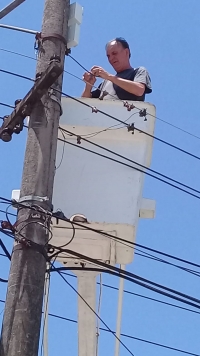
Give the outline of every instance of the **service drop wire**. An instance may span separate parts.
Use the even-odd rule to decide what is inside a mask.
[[[70,136],[74,136],[90,144],[116,156],[121,158],[142,168],[158,175],[166,179],[182,186],[195,192],[200,194],[200,190],[198,190],[185,184],[174,179],[168,176],[156,171],[133,160],[107,148],[89,140],[80,135],[78,135],[61,127],[58,128]],[[147,172],[143,171],[141,172],[145,173]],[[136,168],[134,167],[130,166],[132,167],[130,168]],[[107,155],[106,158],[109,158]],[[96,154],[98,153],[97,151]]]
[[[53,264],[51,264],[52,269],[56,271],[65,282],[79,297],[88,307],[96,316],[107,329],[109,332],[113,334],[113,335],[127,351],[133,356],[135,355],[131,352],[131,351],[116,335],[103,320],[96,312],[87,302],[82,296],[67,280],[58,269],[57,271]]]
[[[172,255],[159,250],[154,249],[144,245],[139,244],[135,242],[132,242],[121,237],[116,236],[105,232],[100,231],[91,227],[87,224],[87,226],[83,224],[76,222],[73,221],[73,225],[75,225],[90,231],[92,231],[98,234],[100,234],[109,238],[115,239],[116,241],[123,242],[127,243],[130,247],[134,248],[134,246],[141,248],[148,251],[152,252],[183,263],[190,265],[194,267],[200,268],[200,264]],[[24,208],[29,209],[35,212],[42,212],[33,207],[25,205],[16,201],[11,200],[0,196],[0,202],[7,204],[13,204],[13,203],[20,208]],[[56,212],[55,212],[51,214],[51,216],[59,220],[67,222],[71,224],[71,220],[66,217],[63,214],[63,217],[59,216],[59,218]],[[10,215],[12,214],[10,213],[6,213]],[[47,214],[50,212],[46,212]]]
[[[138,127],[134,127],[135,130],[157,140],[162,143],[167,145],[181,152],[199,160],[200,160],[200,157],[193,154],[177,146],[172,144],[153,135],[149,134],[149,133],[137,128]],[[52,88],[56,91],[60,93],[60,94],[72,99],[73,100],[92,109],[92,111],[94,107],[80,100],[61,91],[55,88]],[[127,127],[130,125],[126,123],[126,122],[119,119],[114,116],[107,113],[101,110],[97,109],[97,113],[98,112],[122,124]],[[35,80],[29,77],[21,75],[20,74],[9,71],[6,71],[2,69],[0,69],[0,72],[4,72],[4,73],[12,75],[18,77],[22,79],[25,79],[30,81],[35,82]],[[152,115],[147,113],[149,115],[154,117],[156,117]],[[0,105],[5,105],[2,103],[0,103]]]

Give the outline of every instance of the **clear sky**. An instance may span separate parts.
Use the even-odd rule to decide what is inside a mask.
[[[73,56],[89,69],[93,65],[99,65],[113,73],[105,55],[105,43],[116,36],[122,36],[129,42],[132,54],[131,63],[133,67],[144,66],[148,69],[152,79],[153,93],[145,98],[156,105],[158,118],[166,121],[199,137],[195,138],[157,119],[155,135],[199,156],[200,149],[199,92],[200,72],[199,68],[200,58],[200,25],[199,21],[200,7],[200,0],[162,0],[90,1],[82,0],[84,11],[83,22],[81,26],[80,43],[72,52]],[[156,219],[140,221],[137,236],[138,243],[199,263],[200,245],[199,200],[153,179],[147,176],[145,180],[144,197],[156,200]],[[122,332],[137,337],[188,351],[195,354],[200,354],[199,335],[200,323],[198,314],[178,309],[131,295],[125,293],[124,302]],[[200,285],[198,277],[172,267],[136,255],[134,261],[127,269],[144,277],[198,298],[200,294]],[[158,142],[154,142],[152,168],[159,171],[199,190],[200,163],[199,161]],[[19,136],[15,135],[10,143],[0,142],[1,162],[0,195],[10,199],[12,190],[20,188],[26,136],[26,130]],[[63,354],[77,355],[77,324],[49,317],[49,356]],[[58,276],[52,275],[49,312],[77,320],[77,297]],[[40,31],[44,1],[26,0],[27,1],[0,22]],[[31,35],[0,29],[0,48],[17,52],[34,57],[34,37]],[[0,73],[0,101],[12,105],[16,99],[22,98],[31,87],[30,82]],[[35,61],[4,52],[0,50],[0,69],[13,71],[33,78],[35,73]],[[115,331],[116,319],[117,292],[103,287],[101,316],[111,329]],[[123,337],[124,342],[136,356],[149,355],[176,356],[177,352]],[[65,73],[63,90],[71,95],[80,96],[83,86],[82,82]],[[112,355],[114,351],[114,336],[101,331],[99,355]],[[125,288],[130,291],[169,302],[174,302],[126,281]],[[65,69],[81,78],[83,70],[69,58],[66,59]],[[4,257],[0,257],[0,277],[7,278],[10,264]],[[114,277],[103,276],[103,281],[117,287],[119,281]],[[0,283],[0,299],[5,299],[6,285]],[[0,117],[9,114],[11,109],[0,106]],[[7,247],[11,249],[12,242],[2,234],[1,236]],[[10,1],[1,0],[0,7],[4,7]],[[125,356],[129,353],[121,347],[121,356]],[[74,278],[68,277],[70,282],[76,285]],[[5,219],[5,215],[0,212],[0,219]],[[0,302],[0,313],[5,305]],[[0,209],[6,207],[2,203]]]

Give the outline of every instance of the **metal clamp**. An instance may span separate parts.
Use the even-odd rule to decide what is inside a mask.
[[[25,196],[20,198],[18,202],[20,203],[30,201],[37,201],[42,202],[49,201],[49,198],[47,196],[45,197],[36,196],[32,195],[28,195],[30,196]]]

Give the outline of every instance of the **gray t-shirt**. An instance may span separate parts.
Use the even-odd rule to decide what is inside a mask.
[[[152,92],[151,81],[148,71],[143,67],[140,67],[136,68],[130,68],[116,74],[117,77],[144,84],[145,86],[145,90],[143,95],[141,96],[137,96],[126,91],[118,86],[119,85],[113,84],[113,86],[114,90],[118,98],[122,100],[143,101],[145,100],[145,94],[151,93]],[[102,84],[101,83],[97,90],[92,91],[92,98],[99,98],[101,92],[101,88]]]

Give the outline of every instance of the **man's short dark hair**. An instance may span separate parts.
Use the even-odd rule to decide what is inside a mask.
[[[116,41],[116,42],[121,44],[124,49],[126,49],[126,47],[129,51],[129,59],[131,56],[130,48],[128,43],[124,38],[120,37],[116,37],[116,38],[110,41],[106,44],[106,49],[107,47],[111,42]]]

